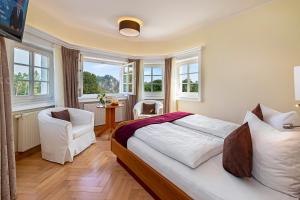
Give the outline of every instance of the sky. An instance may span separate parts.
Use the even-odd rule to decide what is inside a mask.
[[[119,80],[120,79],[121,67],[122,66],[116,65],[106,64],[96,63],[88,62],[84,62],[83,65],[83,71],[87,71],[96,75],[101,76],[110,75],[114,77]]]

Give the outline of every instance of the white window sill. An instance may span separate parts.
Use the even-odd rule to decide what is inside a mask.
[[[145,100],[164,100],[164,93],[162,92],[147,92],[143,91],[142,98]]]
[[[23,105],[25,104],[21,105],[13,105],[12,110],[12,112],[18,112],[30,110],[37,109],[45,108],[50,107],[55,105],[54,102],[46,102],[44,103],[38,103]]]
[[[200,97],[177,97],[176,101],[177,100],[182,101],[188,101],[197,102],[201,102],[202,101]]]
[[[164,100],[164,98],[162,97],[156,97],[146,96],[142,98],[145,100]]]
[[[96,98],[86,98],[80,97],[79,99],[78,97],[79,103],[91,103],[98,102],[100,101]],[[125,97],[118,97],[117,99],[120,101],[124,101],[128,99]]]

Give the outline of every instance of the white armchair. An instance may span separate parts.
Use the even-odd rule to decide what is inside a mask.
[[[52,108],[41,111],[38,115],[40,137],[42,154],[42,158],[50,161],[59,163],[63,164],[67,161],[72,162],[74,156],[78,154],[84,150],[92,144],[96,142],[94,130],[94,113],[83,110],[71,108],[64,108],[61,107],[57,108]],[[68,109],[70,116],[71,122],[66,121],[54,118],[51,115],[51,111],[55,112],[64,110]]]
[[[133,109],[134,119],[140,119],[156,116],[158,115],[162,115],[163,113],[163,105],[160,101],[150,100],[143,100],[145,101],[141,101],[136,104]],[[154,103],[156,104],[155,109],[156,110],[155,114],[151,115],[142,114],[143,104],[143,103],[148,104],[154,104]]]

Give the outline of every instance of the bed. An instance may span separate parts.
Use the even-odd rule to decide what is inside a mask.
[[[212,200],[251,200],[255,199],[270,200],[293,200],[297,199],[287,195],[273,190],[263,185],[254,179],[242,179],[234,177],[223,169],[222,162],[222,153],[214,152],[211,157],[204,161],[198,166],[193,168],[169,156],[153,147],[150,142],[150,145],[145,142],[148,138],[143,139],[140,135],[141,130],[145,132],[151,132],[151,126],[154,130],[155,124],[138,129],[127,141],[127,146],[125,147],[116,139],[116,135],[113,133],[111,149],[116,154],[118,162],[134,176],[152,195],[155,199],[179,199],[184,200],[189,199]],[[219,121],[213,121],[216,123],[207,123],[206,127],[199,127],[196,120],[202,120],[202,122],[209,122],[216,119],[211,119],[201,116],[187,116],[180,120],[176,120],[168,123],[172,123],[171,128],[179,130],[184,129],[187,131],[196,132],[202,135],[207,135],[207,126],[210,130],[219,129],[225,130],[229,133],[235,126],[234,124],[226,123]],[[226,136],[225,132],[213,131],[215,137],[219,140]]]

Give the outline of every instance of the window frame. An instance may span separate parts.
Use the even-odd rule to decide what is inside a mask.
[[[15,43],[11,48],[11,56],[10,60],[11,74],[12,85],[11,83],[11,90],[13,105],[14,107],[26,105],[30,104],[30,105],[38,103],[45,103],[54,104],[54,58],[52,50],[45,49],[28,44],[24,43],[23,44]],[[19,63],[22,66],[29,66],[29,94],[25,96],[16,96],[14,93],[14,73],[15,69],[14,64],[19,64],[14,62],[15,53],[14,49],[19,49],[24,50],[29,52],[29,65]],[[34,59],[34,54],[39,54],[43,56],[48,56],[48,81],[34,81],[34,72],[35,68],[39,68],[43,69],[43,67],[39,67],[35,66]],[[48,82],[48,94],[44,95],[34,95],[34,82]]]
[[[198,56],[193,56],[195,57],[190,57],[176,61],[176,96],[178,100],[184,100],[201,101],[201,94],[202,90],[201,85],[201,66],[200,57]],[[183,74],[180,74],[180,67],[184,65],[187,65],[187,72],[186,74],[189,81],[189,78],[190,74],[194,74],[193,73],[189,73],[189,69],[191,64],[195,64],[196,62],[198,65],[198,92],[190,92],[190,88],[191,84],[190,82],[187,83],[187,92],[182,92],[182,84],[180,78],[180,76]]]
[[[164,81],[165,75],[165,67],[164,63],[143,63],[142,76],[142,84],[143,98],[146,99],[164,99],[164,95],[165,87],[164,89],[165,79]],[[151,76],[151,81],[153,81],[153,76],[156,76],[154,75],[153,74],[153,67],[160,67],[162,71],[162,76],[161,74],[162,80],[162,91],[158,92],[154,92],[153,89],[153,82],[151,85],[151,92],[146,92],[144,86],[145,88],[145,76]],[[145,68],[147,67],[151,67],[151,75],[145,75]]]
[[[136,94],[135,90],[136,88],[135,84],[136,82],[136,75],[135,77],[136,71],[135,62],[130,62],[132,63],[127,63],[122,65],[122,75],[121,73],[122,79],[121,78],[122,82],[120,85],[121,85],[121,92],[122,90],[121,94],[130,95]],[[133,82],[129,83],[129,73],[127,75],[127,80],[126,84],[124,84],[124,77],[125,73],[124,71],[125,67],[129,67],[131,64],[132,69],[132,73],[131,71],[132,77],[132,81]],[[125,85],[130,86],[128,85],[132,85],[132,91],[130,92],[125,92],[124,89],[124,85]]]

